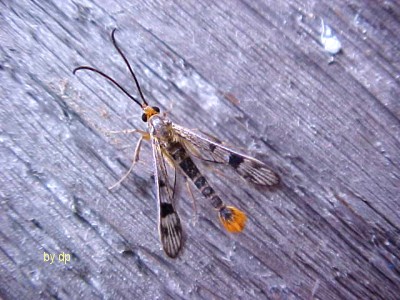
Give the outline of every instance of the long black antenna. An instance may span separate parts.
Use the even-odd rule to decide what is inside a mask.
[[[101,71],[89,66],[82,66],[78,67],[73,70],[73,74],[74,74],[79,70],[87,70],[95,72],[99,74],[104,77],[110,81],[114,84],[121,90],[131,99],[140,106],[143,107],[143,105],[134,97],[128,92],[115,80]]]
[[[113,44],[122,58],[126,64],[134,80],[138,90],[143,103],[141,103],[124,88],[114,79],[103,72],[99,70],[89,66],[82,66],[78,67],[73,70],[73,74],[74,74],[79,70],[87,70],[95,72],[99,74],[104,77],[110,81],[115,85],[122,91],[131,99],[136,103],[143,108],[147,106],[148,106],[148,104],[144,97],[138,81],[126,57],[121,50],[118,45],[115,38],[115,34],[116,28],[114,28],[111,35]]]
[[[141,98],[143,102],[143,103],[146,107],[148,104],[144,97],[138,81],[131,67],[129,62],[126,57],[123,53],[121,49],[119,47],[116,41],[115,36],[116,28],[113,30],[111,35],[113,44],[125,62],[135,82]]]

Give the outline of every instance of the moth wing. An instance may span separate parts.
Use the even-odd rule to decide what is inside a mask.
[[[151,137],[152,143],[155,178],[155,182],[159,211],[158,227],[160,239],[164,251],[169,257],[174,258],[178,255],[182,246],[182,229],[179,217],[173,205],[173,192],[169,180],[162,149],[158,139],[153,136]]]
[[[229,165],[242,177],[246,180],[258,185],[271,186],[278,184],[280,180],[278,175],[265,164],[262,162],[256,159],[238,152],[223,145],[215,139],[207,138],[179,125],[173,124],[173,128],[175,132],[185,143],[188,149],[193,148],[200,154],[206,153],[213,161]]]

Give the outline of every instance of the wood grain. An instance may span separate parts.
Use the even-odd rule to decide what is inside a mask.
[[[1,123],[0,144],[0,296],[5,299],[57,298],[62,299],[157,299],[398,299],[400,288],[400,192],[400,86],[400,7],[397,1],[82,1],[20,1],[0,1],[0,119]],[[196,193],[197,215],[185,187],[177,201],[185,233],[184,251],[177,260],[168,259],[162,252],[157,231],[157,213],[151,168],[150,145],[144,146],[137,169],[118,187],[110,192],[107,188],[119,179],[130,166],[137,136],[108,132],[130,128],[146,129],[139,107],[108,82],[92,73],[71,74],[74,67],[81,65],[95,66],[112,76],[137,96],[135,87],[123,62],[111,44],[110,32],[117,27],[117,38],[135,70],[148,101],[166,111],[170,119],[183,126],[200,129],[242,149],[271,165],[281,175],[282,183],[277,189],[264,190],[251,186],[225,172],[204,170],[226,200],[247,212],[249,219],[245,233],[231,236],[224,231],[210,205]],[[320,43],[321,18],[335,31],[342,44],[342,50],[332,62]],[[56,256],[53,264],[44,261],[44,253],[72,255],[69,263],[61,263]]]

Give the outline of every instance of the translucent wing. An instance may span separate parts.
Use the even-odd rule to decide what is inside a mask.
[[[155,182],[157,194],[157,198],[159,203],[159,223],[158,221],[160,239],[162,244],[163,249],[170,258],[176,258],[182,246],[182,230],[179,217],[172,203],[173,197],[173,192],[169,183],[169,181],[162,150],[158,139],[152,136],[152,142],[155,176]]]
[[[193,147],[200,149],[200,154],[205,152],[217,162],[218,162],[230,165],[237,173],[245,179],[253,183],[258,185],[271,186],[279,183],[279,176],[262,162],[256,159],[237,152],[225,146],[221,145],[218,141],[207,138],[195,133],[188,129],[175,124],[172,124],[175,133],[180,136],[188,147],[188,148]]]

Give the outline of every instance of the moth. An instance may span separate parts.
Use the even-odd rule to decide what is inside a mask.
[[[139,158],[139,152],[143,140],[151,141],[154,166],[154,174],[158,207],[158,226],[160,239],[164,252],[171,258],[177,257],[182,247],[182,228],[179,216],[174,206],[174,196],[177,171],[185,175],[199,191],[211,204],[217,212],[221,223],[228,232],[237,233],[244,229],[247,217],[244,212],[233,206],[226,205],[203,174],[199,170],[195,163],[194,158],[227,165],[247,181],[257,185],[266,186],[272,186],[279,183],[279,176],[262,162],[254,158],[238,152],[224,145],[216,139],[211,137],[206,137],[184,127],[178,125],[169,120],[165,115],[161,114],[158,107],[148,105],[143,94],[138,81],[126,57],[116,42],[114,29],[111,35],[112,43],[124,61],[134,81],[139,93],[141,101],[133,96],[110,76],[90,66],[81,66],[74,69],[73,74],[80,70],[85,70],[97,73],[111,82],[133,101],[140,106],[143,112],[142,120],[147,123],[147,131],[135,130],[129,130],[129,132],[137,132],[141,135],[136,146],[134,158],[131,168],[116,184],[126,178]],[[166,163],[170,165],[175,171],[175,177],[172,183],[167,171]]]

